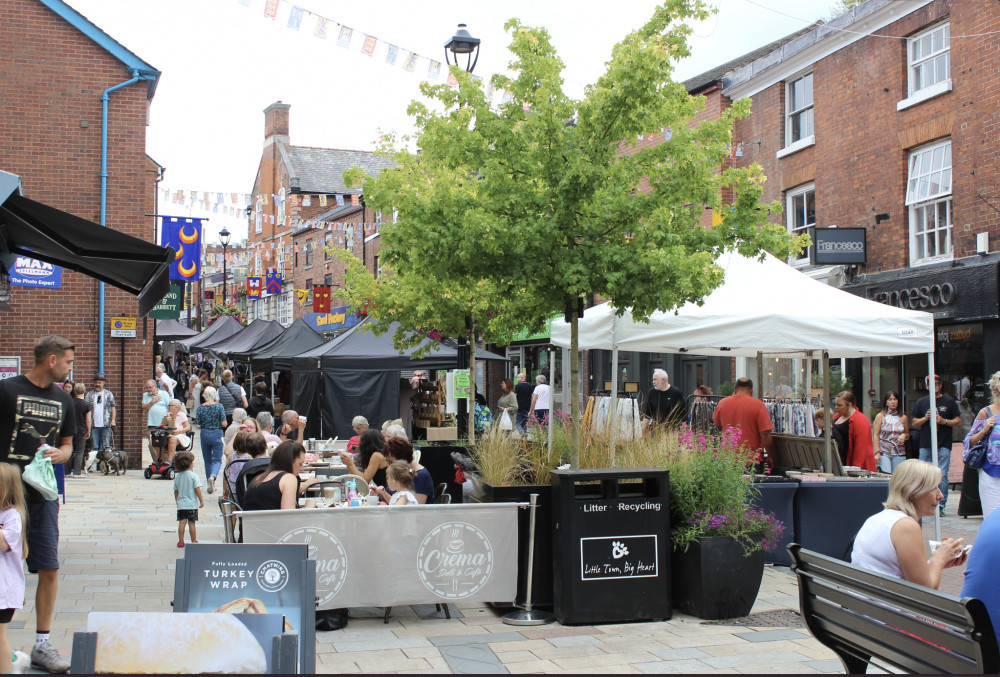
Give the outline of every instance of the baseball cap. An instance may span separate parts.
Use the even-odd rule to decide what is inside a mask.
[[[941,381],[941,377],[939,375],[935,374],[934,373],[934,378],[935,382],[939,382]],[[930,375],[928,375],[925,379],[925,383],[929,383],[930,381]]]

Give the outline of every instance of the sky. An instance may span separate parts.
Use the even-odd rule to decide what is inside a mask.
[[[418,84],[427,78],[429,60],[443,61],[445,45],[461,22],[482,42],[475,74],[487,80],[493,73],[504,72],[511,57],[504,25],[513,16],[526,25],[546,27],[564,64],[565,92],[578,98],[602,73],[615,43],[647,20],[656,4],[655,0],[583,1],[557,0],[435,0],[428,2],[381,0],[347,3],[326,0],[279,0],[275,19],[265,16],[266,0],[67,0],[71,6],[162,74],[150,110],[146,152],[167,169],[161,186],[176,190],[250,194],[263,147],[263,109],[278,100],[290,105],[290,140],[296,146],[371,150],[381,131],[413,132],[405,107],[420,96]],[[834,0],[708,0],[719,12],[694,26],[691,57],[678,64],[675,80],[688,79],[829,15]],[[217,232],[225,225],[234,235],[234,241],[247,236],[247,221],[162,202],[159,213],[183,216],[208,216],[206,242],[217,242]],[[421,55],[413,73],[401,68],[409,51]],[[354,30],[348,47],[337,46],[342,25]],[[304,9],[298,31],[287,25],[295,7]],[[385,63],[389,43],[400,48],[396,66]],[[319,18],[328,19],[326,40],[313,36]],[[367,35],[377,39],[372,56],[361,53]]]

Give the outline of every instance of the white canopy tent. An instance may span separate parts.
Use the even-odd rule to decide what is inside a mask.
[[[755,357],[762,353],[792,357],[812,356],[821,351],[825,358],[856,358],[927,353],[929,373],[934,374],[934,342],[933,315],[922,311],[906,310],[871,301],[817,281],[767,253],[762,261],[727,252],[715,261],[725,272],[725,281],[700,304],[688,303],[674,311],[652,313],[648,323],[634,321],[628,309],[620,318],[608,302],[588,309],[579,321],[578,348],[612,350],[612,399],[617,396],[618,350],[741,357]],[[559,318],[552,321],[551,342],[566,349],[570,347],[570,324]],[[931,428],[934,460],[937,464],[937,426]],[[828,369],[824,369],[824,391],[828,397]],[[830,447],[830,426],[825,426],[828,454]],[[933,386],[930,390],[931,410],[935,408]]]

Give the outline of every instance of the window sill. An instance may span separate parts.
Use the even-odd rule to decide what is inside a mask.
[[[942,263],[954,260],[954,253],[950,253],[946,255],[918,260],[911,260],[910,267],[919,267]]]
[[[791,144],[780,150],[776,154],[776,158],[779,159],[797,152],[805,148],[810,147],[815,145],[815,135],[811,135]]]
[[[897,102],[897,111],[901,111],[908,108],[951,91],[953,87],[951,78],[917,91],[905,99]]]

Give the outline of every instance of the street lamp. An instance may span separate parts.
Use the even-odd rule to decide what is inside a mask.
[[[220,242],[223,248],[223,303],[228,303],[227,272],[226,252],[230,241],[231,234],[224,226],[219,233]]]
[[[468,32],[464,23],[460,23],[456,32],[449,42],[444,45],[447,66],[458,65],[458,55],[467,55],[467,64],[463,69],[472,74],[478,60],[480,39],[474,37]],[[454,57],[454,64],[449,59],[449,51]]]

